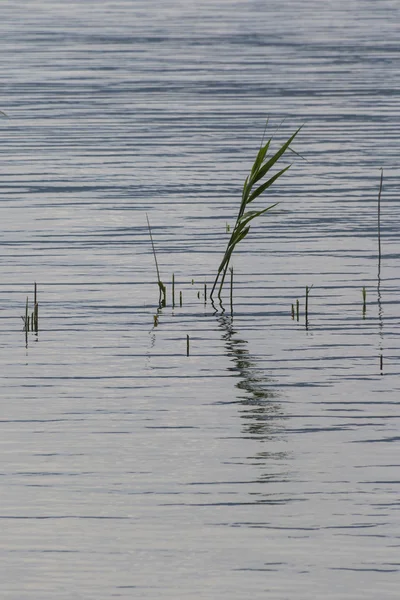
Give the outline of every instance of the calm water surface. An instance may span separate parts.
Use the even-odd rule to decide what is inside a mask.
[[[1,118],[1,280],[0,347],[2,402],[1,421],[0,590],[6,600],[145,598],[310,600],[397,599],[400,580],[399,413],[399,83],[398,2],[290,0],[286,2],[214,0],[180,2],[16,0],[1,4],[1,105],[9,118]],[[254,158],[267,115],[278,146],[301,124],[305,124],[295,143],[292,169],[271,191],[269,200],[280,206],[257,222],[234,262],[235,291],[233,320],[226,293],[226,311],[215,312],[203,295],[205,281],[209,287],[227,241],[226,224],[233,223],[243,181]],[[158,293],[145,213],[151,220],[163,280],[168,284],[168,304],[154,329]],[[25,341],[21,318],[27,294],[32,302],[34,280],[38,282],[41,330]],[[377,202],[381,167],[385,170],[382,198],[382,264],[378,280],[377,243]],[[311,284],[309,327],[304,324],[304,289]],[[171,307],[172,272],[184,303]],[[300,299],[300,321],[291,320],[291,304]],[[367,290],[367,311],[363,319],[362,288]],[[186,335],[190,335],[190,357],[186,356]]]

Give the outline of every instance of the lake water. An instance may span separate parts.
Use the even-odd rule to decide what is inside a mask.
[[[356,600],[397,599],[400,580],[399,222],[399,5],[398,0],[262,1],[14,0],[0,6],[1,57],[1,137],[1,429],[0,596],[8,600],[144,598],[258,600]],[[203,299],[204,282],[209,291],[227,241],[226,225],[234,223],[244,179],[251,166],[268,116],[277,149],[299,125],[305,124],[293,145],[292,167],[257,206],[280,202],[274,211],[259,218],[234,258],[233,319],[227,286],[224,296],[225,312]],[[40,332],[24,335],[22,322],[27,294],[32,305],[34,280],[38,285]],[[167,306],[158,312],[158,290],[145,213],[150,218],[162,279],[167,285]],[[384,171],[382,198],[382,262],[378,279],[377,204],[381,167]],[[304,320],[305,286],[310,286],[308,329]],[[300,321],[291,318],[291,304],[300,299]],[[175,273],[176,307],[171,306],[171,276]],[[367,307],[363,316],[362,287],[366,287]]]

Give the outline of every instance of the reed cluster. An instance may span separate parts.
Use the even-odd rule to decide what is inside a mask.
[[[29,331],[38,333],[39,327],[39,308],[37,298],[37,285],[35,281],[34,286],[34,301],[33,310],[34,311],[30,312],[29,303],[29,297],[26,298],[25,313],[22,317],[23,323],[24,324],[23,329],[26,333],[31,332]]]

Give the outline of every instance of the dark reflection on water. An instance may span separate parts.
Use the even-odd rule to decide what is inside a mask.
[[[256,466],[258,472],[254,481],[256,487],[250,486],[248,490],[248,496],[254,504],[282,505],[293,502],[295,498],[290,494],[280,492],[275,487],[277,483],[287,482],[292,479],[292,475],[287,467],[287,463],[290,458],[288,453],[282,449],[282,421],[285,416],[278,394],[274,388],[272,380],[257,366],[257,361],[250,353],[247,348],[247,341],[240,336],[234,325],[233,318],[223,313],[217,319],[226,348],[227,354],[234,364],[228,370],[237,376],[238,380],[236,384],[239,412],[242,423],[242,435],[245,439],[256,440],[263,444],[262,451],[257,443],[257,453],[238,461],[239,462]]]
[[[246,437],[262,440],[271,439],[278,429],[280,420],[284,418],[281,405],[277,401],[278,395],[272,386],[272,380],[259,369],[255,360],[247,349],[247,341],[238,336],[238,332],[234,327],[233,320],[230,316],[223,314],[218,317],[218,324],[222,331],[222,337],[225,342],[227,353],[234,365],[228,369],[239,377],[236,387],[239,391],[238,396],[241,406],[241,416],[243,420],[243,432]]]

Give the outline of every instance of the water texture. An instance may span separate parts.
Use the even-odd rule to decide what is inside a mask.
[[[0,5],[1,87],[1,183],[0,372],[2,389],[0,495],[0,591],[5,600],[144,598],[262,600],[356,600],[397,599],[400,580],[399,459],[399,121],[399,6],[397,0],[319,2],[312,0],[277,2],[214,0],[203,1],[15,0]],[[267,115],[277,148],[300,125],[305,124],[288,158],[294,165],[257,206],[279,201],[275,210],[258,220],[234,260],[233,319],[228,288],[224,295],[224,312],[204,298],[204,282],[210,287],[227,242],[226,226],[234,224],[243,182],[257,151]],[[24,335],[22,322],[27,294],[32,307],[34,281],[38,282],[39,332]],[[167,306],[161,310],[145,213],[150,217],[162,278],[167,285]],[[377,204],[381,167],[384,173],[382,196],[382,261],[378,267]],[[304,313],[305,286],[311,286],[307,328]],[[299,321],[291,318],[291,305],[299,299]],[[175,307],[170,293],[172,272],[176,280]],[[363,312],[362,287],[366,287],[367,305]]]

